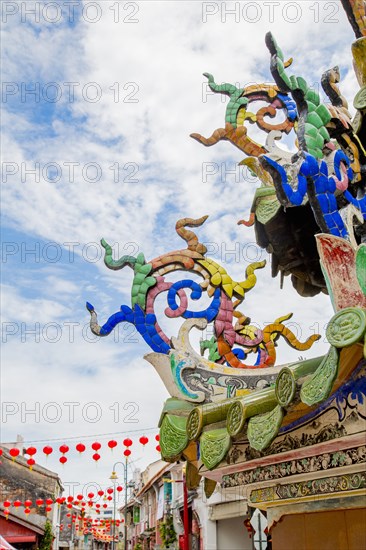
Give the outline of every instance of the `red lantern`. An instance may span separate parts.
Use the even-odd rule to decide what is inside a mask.
[[[47,506],[48,506],[52,505],[53,501],[51,498],[47,498],[49,499],[45,499],[47,500],[45,501]]]
[[[4,513],[6,517],[7,520],[8,518],[8,514],[9,516],[10,510],[8,509],[4,509]]]
[[[108,488],[107,491],[108,494],[113,494],[113,488]]]
[[[127,447],[133,446],[132,445],[133,443],[131,439],[129,438],[127,438],[123,440],[123,444]]]
[[[113,440],[109,440],[111,441],[108,441],[108,446],[112,451],[117,445],[117,441]]]
[[[77,498],[80,502],[81,501],[83,500],[83,495],[79,494],[78,493]]]
[[[37,453],[37,449],[34,447],[30,447],[26,450],[26,454],[30,455],[28,456],[33,456]]]
[[[69,447],[65,444],[64,444],[59,447],[60,452],[63,454],[67,453],[69,451]]]
[[[35,460],[33,458],[29,458],[27,461],[28,466],[29,464],[30,469],[32,469],[32,468],[35,464]]]
[[[71,495],[67,497],[67,501],[70,503],[72,503],[74,499],[73,496],[72,497]]]
[[[131,450],[127,448],[127,449],[124,450],[124,455],[126,458],[131,455]]]
[[[107,503],[103,504],[103,508],[107,508],[109,506],[106,504]]]
[[[9,508],[11,506],[11,502],[9,500],[5,500],[3,503],[4,508]]]
[[[37,499],[36,501],[36,505],[38,506],[42,506],[44,504],[44,500],[42,499]]]
[[[43,449],[43,453],[48,457],[53,452],[53,448],[50,446],[45,446]]]
[[[47,513],[51,512],[52,511],[52,507],[51,506],[47,506],[45,509]]]
[[[158,433],[155,437],[156,442],[157,441],[160,441],[160,436]]]
[[[107,500],[111,501],[113,497],[112,496],[108,496],[107,499]]]
[[[139,441],[144,447],[148,442],[149,441],[148,438],[145,436],[141,436],[139,440]]]
[[[103,496],[104,495],[104,491],[103,490],[99,490],[98,493],[99,496]]]
[[[67,513],[66,516],[66,517],[70,518],[71,517],[71,513]]]
[[[59,458],[59,462],[64,465],[67,461],[67,457],[66,456],[62,456]]]
[[[116,489],[119,493],[120,492],[123,490],[123,487],[121,486],[117,486]]]
[[[79,442],[76,446],[76,450],[80,453],[83,453],[84,452],[86,448],[84,444],[80,443]]]
[[[70,503],[66,505],[68,506],[67,507],[68,509],[72,509],[73,505]]]
[[[94,442],[91,446],[93,450],[97,452],[101,447],[101,444],[98,442]]]
[[[156,449],[158,452],[161,452],[161,448],[159,444],[158,446],[157,444]]]
[[[25,500],[24,502],[24,506],[28,508],[32,505],[32,501],[28,499],[29,500]]]
[[[16,500],[13,502],[13,506],[17,508],[18,507],[22,505],[21,501],[20,500]]]
[[[20,451],[18,450],[20,449],[15,448],[11,448],[9,452],[9,453],[13,460],[18,456]]]
[[[94,493],[90,492],[91,493],[87,493],[89,494],[87,495],[89,499],[93,499],[94,495]]]
[[[96,462],[98,462],[99,461],[101,457],[100,454],[96,453],[95,452],[92,456],[93,460]]]

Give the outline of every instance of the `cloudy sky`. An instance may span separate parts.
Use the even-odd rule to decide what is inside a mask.
[[[164,399],[168,396],[156,372],[142,358],[149,348],[130,327],[121,327],[114,336],[96,341],[87,328],[89,316],[85,308],[86,299],[94,305],[102,322],[130,300],[131,271],[110,272],[103,264],[100,237],[113,244],[116,256],[143,251],[147,260],[183,245],[173,229],[178,218],[210,215],[204,227],[198,230],[201,241],[211,243],[212,257],[226,266],[231,275],[241,278],[248,261],[267,258],[266,252],[254,247],[254,232],[236,224],[240,218],[247,218],[257,183],[234,167],[244,156],[227,141],[207,149],[188,137],[194,131],[207,136],[224,123],[225,100],[209,92],[203,72],[211,72],[218,82],[230,82],[242,86],[250,83],[271,81],[268,52],[264,43],[265,32],[272,30],[287,58],[294,57],[293,71],[318,88],[322,72],[338,64],[341,70],[343,93],[352,101],[356,84],[349,55],[353,36],[339,2],[200,2],[196,1],[96,2],[61,2],[3,2],[3,75],[2,276],[2,358],[1,363],[2,441],[14,441],[18,433],[40,448],[49,441],[56,449],[65,442],[72,447],[80,440],[89,446],[83,458],[70,452],[69,462],[62,468],[57,457],[48,459],[48,466],[59,472],[65,484],[80,483],[76,490],[93,481],[106,487],[113,463],[122,458],[121,441],[126,433],[134,439],[131,468],[141,468],[159,456],[152,441],[142,453],[136,438],[145,433],[153,440]],[[257,288],[246,298],[244,312],[261,325],[293,310],[293,329],[302,339],[319,330],[324,336],[306,355],[319,355],[327,350],[323,329],[332,312],[327,296],[304,300],[294,292],[288,279],[280,292],[278,280],[270,280],[270,266],[260,272]],[[90,445],[94,440],[103,444],[99,466],[92,463]],[[279,346],[279,363],[297,359],[298,352]],[[105,445],[112,437],[120,443],[113,455]]]

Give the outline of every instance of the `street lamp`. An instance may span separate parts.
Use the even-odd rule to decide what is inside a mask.
[[[125,509],[124,518],[124,549],[127,550],[127,524],[126,520],[127,510],[127,456],[125,462],[126,463],[120,462],[116,462],[113,466],[113,470],[110,479],[112,480],[114,488],[113,495],[113,518],[112,541],[112,550],[115,550],[115,534],[116,512],[116,487],[115,487],[118,477],[115,470],[117,465],[122,465],[124,469],[124,480],[125,500],[125,504],[124,511]]]

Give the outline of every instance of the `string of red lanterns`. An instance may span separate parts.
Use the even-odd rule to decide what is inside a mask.
[[[85,511],[86,506],[93,509],[94,505],[97,513],[100,513],[101,504],[91,500],[96,496],[92,493],[88,493],[87,497],[90,499],[88,502],[84,501],[84,496],[80,494],[75,497],[71,496],[65,497],[59,497],[55,499],[48,498],[46,499],[36,499],[35,504],[37,508],[44,507],[47,514],[52,511],[52,505],[58,504],[59,506],[64,505],[69,509],[78,506]],[[19,508],[20,506],[24,506],[24,513],[27,515],[32,513],[33,501],[27,498],[23,503],[19,500],[15,500],[13,503],[7,499],[8,500],[3,501],[4,513],[6,517],[10,514],[10,508],[12,507]],[[105,496],[109,501],[113,500],[112,493],[113,495],[113,489],[109,488],[105,492],[101,490],[97,492],[99,496]],[[119,485],[115,490],[119,492],[124,489]],[[101,506],[106,509],[109,505],[105,503]],[[104,493],[109,493],[107,498]],[[69,513],[66,517],[70,517]]]
[[[25,455],[28,455],[27,463],[31,470],[36,463],[33,457],[37,454],[38,450],[34,445],[25,449]],[[70,451],[70,447],[66,444],[59,445],[59,451],[61,454],[58,461],[63,465],[68,462],[68,457],[65,455]],[[95,441],[91,445],[91,449],[96,452],[92,453],[92,458],[96,463],[102,458],[99,452],[102,447],[100,442]],[[133,444],[133,441],[128,437],[122,441],[125,448],[123,452],[124,455],[127,459],[132,453],[130,448]],[[17,447],[13,447],[8,451],[13,461],[20,455],[20,451]],[[42,450],[47,459],[54,451],[54,448],[50,445],[45,445]],[[76,451],[81,455],[86,451],[86,445],[80,442],[75,447]],[[115,440],[108,440],[107,445],[112,452],[118,446],[118,442]],[[150,440],[146,435],[142,435],[138,441],[144,448]],[[160,444],[156,445],[156,449],[159,453],[161,451]],[[159,443],[159,435],[155,435],[155,440]],[[4,451],[0,448],[0,457]]]
[[[66,517],[71,518],[72,522],[76,522],[77,520],[100,526],[103,525],[107,526],[116,523],[116,526],[125,521],[123,519],[119,520],[119,519],[114,520],[110,519],[85,517],[77,514],[71,514],[70,512],[66,514]],[[41,506],[38,503],[42,502],[42,505],[46,504],[45,509],[47,513],[52,511],[52,506],[53,502],[52,499],[47,499],[44,502],[43,499],[37,499],[36,503],[39,508]],[[29,515],[32,511],[31,509],[33,502],[28,499],[23,502],[24,508],[25,506],[24,513]],[[11,501],[5,500],[3,503],[4,508],[3,512],[7,517],[10,513],[9,509],[12,505]],[[14,501],[12,506],[18,507],[23,504],[20,501]],[[55,500],[61,500],[65,501],[65,496],[60,499]],[[68,497],[69,499],[74,497]]]

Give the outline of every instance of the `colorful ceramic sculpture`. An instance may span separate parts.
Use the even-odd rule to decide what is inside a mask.
[[[212,74],[204,73],[212,90],[229,96],[223,128],[217,128],[209,138],[191,134],[200,143],[210,146],[223,139],[230,141],[248,156],[241,162],[257,175],[262,184],[255,194],[250,215],[239,222],[245,226],[255,224],[257,243],[272,254],[272,274],[291,275],[295,287],[302,296],[313,296],[322,291],[330,295],[335,313],[327,328],[329,349],[326,355],[278,367],[276,363],[276,342],[281,337],[296,350],[307,350],[320,336],[314,334],[301,343],[285,324],[292,314],[285,315],[260,329],[241,309],[247,292],[254,288],[264,262],[255,262],[246,267],[245,279],[235,281],[224,268],[206,255],[207,250],[192,229],[203,224],[207,218],[178,220],[176,231],[187,242],[187,248],[165,254],[147,262],[143,254],[113,260],[111,247],[102,239],[107,267],[114,270],[129,266],[134,272],[130,305],[124,305],[100,327],[93,305],[88,303],[92,332],[105,337],[121,322],[132,323],[153,351],[145,357],[155,367],[171,395],[164,407],[160,423],[160,442],[163,459],[171,462],[184,457],[192,467],[212,471],[240,455],[240,441],[248,453],[269,453],[275,439],[280,446],[291,431],[297,430],[336,409],[343,420],[354,396],[362,404],[365,396],[366,270],[366,162],[365,139],[366,135],[365,66],[363,55],[366,38],[359,38],[353,48],[357,77],[362,87],[355,97],[356,119],[352,121],[347,104],[338,87],[340,77],[338,67],[327,71],[322,78],[322,87],[332,103],[326,106],[302,77],[288,74],[292,59],[287,61],[272,34],[268,32],[266,39],[274,83],[239,88],[231,84],[217,85]],[[165,316],[182,321],[178,336],[174,337],[162,330],[154,302],[166,295]],[[348,16],[364,37],[364,18],[356,1]],[[247,132],[247,123],[255,124],[268,135],[263,144],[252,141]],[[296,151],[291,153],[279,147],[282,136],[292,133],[296,136]],[[194,331],[200,335],[200,353],[194,349],[190,339]],[[269,104],[255,113],[250,111],[250,105],[259,100]],[[189,277],[169,282],[169,275],[189,273]],[[271,121],[280,110],[286,114],[282,122]],[[344,433],[337,426],[331,433]]]

